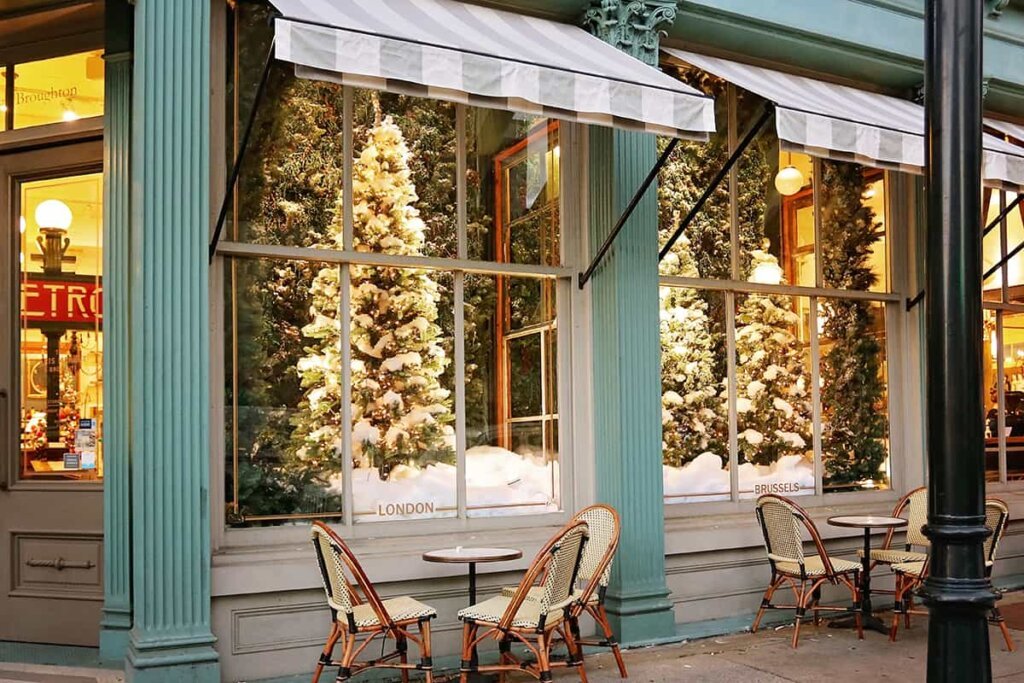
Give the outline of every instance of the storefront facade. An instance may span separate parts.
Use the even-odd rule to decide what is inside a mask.
[[[628,645],[744,629],[759,603],[768,571],[751,501],[762,491],[796,495],[814,516],[888,510],[902,494],[926,482],[922,376],[923,184],[914,129],[923,40],[922,7],[909,1],[760,3],[737,0],[606,2],[524,0],[471,6],[440,0],[416,4],[354,2],[352,11],[317,2],[108,2],[0,16],[9,43],[0,149],[4,211],[17,218],[0,254],[12,267],[1,388],[10,414],[0,500],[6,580],[0,610],[64,610],[68,628],[25,618],[3,624],[0,640],[98,646],[103,659],[123,661],[133,680],[249,680],[309,672],[326,635],[328,615],[307,534],[310,519],[328,519],[349,542],[383,595],[411,594],[439,609],[434,650],[454,660],[466,587],[463,572],[421,562],[422,552],[444,546],[512,545],[526,558],[481,577],[481,590],[507,584],[572,511],[598,500],[618,508],[624,534],[607,602],[613,625]],[[1024,212],[1016,201],[1024,163],[1024,7],[989,2],[985,51],[988,126],[985,201],[986,414],[988,490],[1024,515],[1020,466],[1023,270]],[[571,97],[545,90],[543,74],[522,92],[473,78],[516,63],[497,26],[514,35],[582,41],[541,65],[564,76],[607,64],[598,96],[572,80]],[[615,72],[672,81],[672,115],[650,105],[616,110]],[[681,138],[587,282],[580,280],[644,179],[675,137]],[[468,37],[454,84],[431,52],[454,25]],[[1022,545],[1012,522],[995,575],[997,585],[1019,584]],[[830,552],[854,557],[860,538],[828,529]],[[601,51],[610,44],[634,60],[621,65]],[[734,154],[738,160],[715,186],[715,175]],[[348,49],[323,49],[323,34]]]

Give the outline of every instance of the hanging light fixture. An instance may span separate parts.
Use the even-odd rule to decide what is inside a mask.
[[[787,151],[787,165],[778,171],[774,181],[775,186],[781,195],[786,196],[790,196],[797,193],[804,185],[804,177],[800,170],[795,167],[792,163],[791,153]]]
[[[752,282],[762,284],[777,285],[781,284],[783,277],[783,271],[774,255],[769,252],[769,244],[766,239],[762,245],[762,250],[755,250],[752,254],[755,264],[748,279]]]

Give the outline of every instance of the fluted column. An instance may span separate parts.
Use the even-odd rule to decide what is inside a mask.
[[[210,560],[208,392],[209,350],[207,249],[209,234],[210,3],[206,0],[136,0],[135,13],[132,230],[131,362],[132,422],[133,597],[134,621],[126,669],[132,681],[215,681],[220,678],[210,625]]]
[[[124,0],[108,0],[106,8],[108,19],[105,77],[103,262],[104,366],[103,400],[104,410],[103,439],[104,471],[104,601],[100,635],[100,658],[106,661],[118,661],[125,658],[132,624],[130,534],[130,416],[131,412],[129,364],[130,191],[131,97],[130,9]]]
[[[608,612],[619,639],[627,643],[638,643],[671,636],[674,632],[674,618],[665,579],[663,494],[661,436],[657,213],[656,188],[652,186],[635,210],[592,279],[595,453],[597,498],[618,508],[622,518],[622,538],[607,599]],[[652,135],[593,127],[590,131],[590,245],[599,246],[656,161],[655,139]],[[597,36],[649,63],[657,63],[658,27],[674,17],[675,1],[600,3],[588,12],[584,22]]]

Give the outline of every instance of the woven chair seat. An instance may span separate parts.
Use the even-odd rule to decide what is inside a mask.
[[[396,623],[420,619],[426,617],[436,617],[436,609],[407,596],[401,596],[381,601],[389,617]],[[382,625],[371,605],[365,603],[353,606],[352,611],[356,626],[361,628],[378,626]],[[343,619],[344,615],[339,615],[339,619]]]
[[[527,597],[528,600],[541,600],[544,591],[542,586],[535,586],[530,588]],[[506,586],[502,588],[501,595],[510,598],[514,596],[517,589],[517,586]],[[599,596],[596,591],[591,594],[587,604],[597,604],[599,601]],[[582,591],[578,589],[572,595],[578,598]]]
[[[458,611],[458,619],[463,620],[469,620],[479,623],[496,624],[500,622],[511,600],[509,596],[499,595]],[[539,626],[541,613],[541,600],[526,599],[520,606],[512,622],[513,628],[535,629]],[[549,609],[544,624],[546,628],[556,625],[561,621],[564,615],[564,605],[558,605]],[[543,588],[539,589],[543,594]]]
[[[910,562],[906,562],[893,564],[891,568],[897,573],[913,577],[919,577],[923,570],[925,562],[923,561],[914,561]]]
[[[870,553],[870,560],[884,564],[895,564],[911,562],[923,562],[927,557],[927,553],[893,548],[887,549],[872,549]],[[863,550],[858,550],[858,557],[863,557]]]
[[[804,557],[804,568],[806,576],[810,577],[827,575],[824,564],[819,555]],[[829,559],[836,574],[841,574],[861,570],[863,566],[859,563],[829,556]],[[778,561],[774,564],[779,572],[796,576],[800,576],[800,566],[797,562]]]

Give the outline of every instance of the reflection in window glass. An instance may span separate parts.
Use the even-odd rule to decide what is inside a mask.
[[[826,491],[889,487],[888,388],[885,344],[886,340],[885,312],[883,304],[858,300],[827,299],[820,302],[818,314],[821,354],[822,454],[824,466],[824,486]]]
[[[466,473],[468,514],[475,517],[502,514],[526,514],[558,509],[558,473],[557,333],[554,282],[549,280],[466,274],[464,299],[466,423]]]
[[[102,426],[102,174],[94,173],[21,183],[18,193],[19,273],[21,295],[19,309],[20,371],[20,477],[25,478],[52,478],[88,480],[103,478],[103,462],[100,433]]]
[[[1005,382],[1000,388],[1000,377],[998,373],[999,334],[997,321],[1000,314],[996,311],[984,310],[984,321],[983,386],[987,389],[984,393],[985,423],[985,443],[986,481],[999,481],[1000,477],[999,463],[1001,446],[1006,442],[1004,428],[1008,422],[1000,415],[1000,401],[1013,401],[1011,397],[1013,380],[1008,367],[1006,367]],[[1023,429],[1018,436],[1024,436]]]
[[[73,121],[83,118],[103,115],[104,106],[104,66],[102,51],[98,50],[14,65],[14,100],[5,104],[4,108],[13,108],[13,127],[17,129],[47,124]],[[0,76],[8,73],[0,69]]]
[[[1024,314],[1004,312],[1002,316],[1002,338],[1001,343],[1004,360],[1003,395],[1003,410],[1000,416],[997,403],[988,409],[986,429],[988,434],[998,435],[1001,422],[1003,440],[1005,444],[1007,477],[1010,481],[1024,478]],[[986,471],[990,480],[999,480],[998,448],[987,441]],[[999,348],[994,333],[994,325],[989,324],[985,329],[990,330],[990,352]],[[990,386],[989,405],[998,400],[994,381]],[[994,312],[986,312],[990,316],[995,317]]]
[[[678,287],[661,287],[660,292],[660,317],[664,496],[666,503],[674,503],[725,500],[730,498],[729,452],[728,445],[726,375],[726,352],[724,335],[714,331],[724,328],[724,322],[711,320],[710,315],[724,316],[724,293]],[[692,258],[687,258],[689,241],[683,241],[679,250],[681,273],[687,273],[695,268]]]
[[[227,522],[233,524],[283,520],[294,515],[341,516],[340,457],[341,392],[339,383],[340,355],[337,309],[329,310],[329,300],[337,301],[339,267],[309,262],[248,259],[230,259],[225,267],[225,397]],[[314,304],[319,315],[310,317]]]
[[[560,228],[559,199],[561,155],[558,121],[523,114],[492,109],[467,108],[466,125],[467,160],[467,245],[469,258],[536,265],[558,265],[560,261]]]
[[[870,172],[858,164],[823,160],[820,198],[823,284],[827,287],[852,290],[884,290],[886,274],[883,242],[882,259],[878,258],[879,240],[884,236],[884,187],[880,171]]]
[[[739,458],[739,492],[741,498],[754,497],[770,490],[796,495],[814,493],[812,441],[811,381],[809,348],[800,340],[807,335],[797,311],[806,308],[806,302],[800,297],[751,293],[738,298],[735,330],[737,387],[736,400]],[[775,264],[773,255],[754,250],[751,255],[752,270]],[[775,484],[782,488],[764,487]]]

